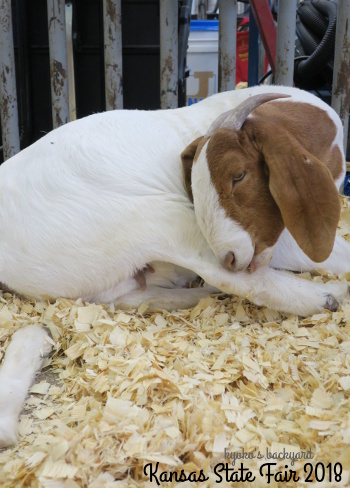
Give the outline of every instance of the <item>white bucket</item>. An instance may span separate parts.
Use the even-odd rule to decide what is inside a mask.
[[[186,79],[187,106],[197,102],[217,92],[218,90],[218,20],[208,20],[206,21],[191,21],[191,28],[189,38],[189,45],[187,53],[187,65],[190,69],[190,76]]]

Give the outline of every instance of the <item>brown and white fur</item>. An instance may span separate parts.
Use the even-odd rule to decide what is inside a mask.
[[[288,229],[305,254],[315,262],[324,262],[329,256],[333,248],[336,228],[339,220],[340,205],[337,187],[344,178],[344,159],[340,144],[334,144],[338,135],[338,128],[330,117],[325,116],[324,109],[300,102],[278,99],[261,105],[247,118],[238,122],[239,128],[234,128],[229,112],[225,119],[213,124],[206,136],[197,138],[182,154],[183,162],[186,168],[188,195],[193,200],[197,219],[217,259],[236,271],[245,270],[248,266],[256,268],[269,263],[272,257],[274,247],[284,229]],[[224,232],[232,238],[232,252],[227,253],[227,237],[222,239],[223,245],[219,242],[223,226],[221,220],[228,219],[231,226],[240,226],[239,230],[235,227]],[[213,201],[218,201],[220,212],[216,211],[217,204]],[[207,198],[212,198],[209,206]],[[207,189],[203,193],[204,183]]]
[[[308,315],[326,308],[334,310],[348,294],[346,283],[324,284],[304,280],[285,270],[303,271],[323,267],[335,273],[350,270],[350,246],[335,235],[340,213],[338,189],[344,177],[345,167],[340,120],[333,110],[314,96],[294,88],[278,87],[256,87],[251,89],[218,94],[193,106],[174,110],[150,112],[136,111],[113,111],[80,119],[53,131],[0,166],[0,281],[19,294],[44,299],[62,297],[99,302],[114,302],[116,306],[137,307],[143,302],[155,307],[171,309],[194,306],[200,298],[216,290],[245,297],[254,303],[290,313]],[[15,441],[17,419],[29,385],[41,363],[41,357],[49,348],[43,329],[36,327],[17,331],[6,354],[0,375],[0,447]],[[263,103],[237,125],[237,107],[251,97],[272,92],[289,97]],[[155,272],[147,275],[147,289],[142,291],[134,277],[148,264]],[[203,288],[182,288],[199,275],[207,282]]]

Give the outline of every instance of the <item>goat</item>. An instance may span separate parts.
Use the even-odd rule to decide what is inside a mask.
[[[334,273],[350,270],[350,245],[335,235],[340,213],[338,189],[344,177],[345,163],[342,145],[343,135],[340,119],[332,109],[313,95],[294,88],[272,86],[220,93],[190,107],[163,111],[113,111],[89,116],[56,129],[3,164],[0,169],[0,279],[5,286],[24,296],[50,300],[60,297],[98,302],[113,302],[119,307],[138,307],[142,302],[154,307],[170,309],[192,307],[200,298],[219,291],[245,297],[254,303],[289,313],[308,315],[324,309],[335,310],[348,295],[347,283],[325,284],[304,280],[284,270],[303,271],[323,267]],[[14,442],[17,418],[30,382],[40,365],[40,351],[48,352],[50,348],[43,331],[39,327],[28,332],[24,329],[15,333],[0,372],[0,381],[7,385],[0,415],[0,446]],[[203,288],[184,289],[185,284],[201,275],[206,284]],[[145,291],[143,270],[147,265],[154,273],[147,273],[147,287]],[[30,334],[35,345],[26,345],[24,338]]]

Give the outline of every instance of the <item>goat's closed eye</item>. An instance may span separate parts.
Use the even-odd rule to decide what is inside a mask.
[[[240,181],[245,177],[246,173],[247,172],[241,171],[243,172],[238,173],[232,176],[234,177],[232,178],[234,182]]]

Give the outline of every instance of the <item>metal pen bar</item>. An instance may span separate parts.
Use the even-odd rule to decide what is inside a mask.
[[[76,120],[76,104],[75,87],[74,64],[73,41],[73,6],[72,1],[67,1],[65,5],[66,31],[67,56],[69,97],[69,102],[70,120]]]
[[[198,20],[206,20],[207,18],[208,4],[208,0],[198,0],[198,14],[197,16]]]
[[[258,80],[264,76],[265,72],[265,51],[264,46],[260,38],[259,40],[259,45],[258,49],[259,53],[258,70]]]
[[[186,57],[188,45],[189,36],[190,32],[191,12],[192,6],[192,0],[183,0],[182,5],[179,11],[179,15],[178,22],[179,20],[178,41],[178,106],[186,106]]]
[[[248,85],[249,87],[258,85],[259,77],[258,68],[259,70],[259,34],[256,22],[252,11],[250,11],[249,18],[249,34],[248,57]]]
[[[174,108],[178,108],[178,2],[173,0],[160,0],[160,92],[160,101],[162,109]]]
[[[121,12],[121,0],[103,0],[104,41],[105,82],[105,92],[106,110],[123,109],[123,83],[122,60],[122,35]]]
[[[334,108],[340,117],[344,128],[344,150],[346,154],[348,132],[350,101],[350,0],[338,0],[337,24],[336,33],[333,75],[332,96],[332,108]]]
[[[263,43],[267,57],[273,73],[275,72],[276,44],[277,31],[276,27],[270,7],[268,0],[249,0],[250,6],[256,22],[260,35],[260,39]]]
[[[17,99],[14,48],[12,23],[11,0],[1,0],[0,5],[0,16],[1,20],[0,25],[0,98],[1,119],[2,129],[3,145],[4,161],[19,152],[20,144]]]
[[[296,25],[296,18],[297,0],[279,0],[278,13],[277,38],[276,55],[276,60],[275,83],[278,85],[293,86],[294,62],[294,53]]]
[[[51,96],[52,110],[53,127],[56,128],[70,121],[69,102],[69,97],[67,51],[65,25],[65,0],[47,0],[48,16],[49,49],[50,55]]]
[[[219,92],[221,92],[235,89],[236,75],[236,42],[237,20],[237,0],[219,0],[219,57],[218,82]]]

